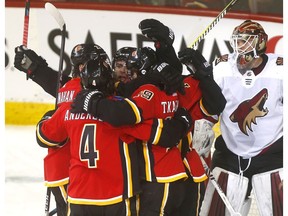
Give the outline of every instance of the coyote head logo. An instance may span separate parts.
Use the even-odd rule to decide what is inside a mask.
[[[240,130],[246,135],[248,136],[247,130],[247,126],[249,130],[253,132],[251,125],[253,123],[257,125],[256,120],[257,117],[263,117],[267,115],[268,111],[268,109],[263,107],[268,97],[268,92],[266,88],[264,88],[256,95],[251,99],[242,102],[237,108],[230,116],[230,120],[233,122],[237,122]]]

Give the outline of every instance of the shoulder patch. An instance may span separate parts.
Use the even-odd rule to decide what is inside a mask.
[[[153,98],[154,94],[152,91],[148,90],[143,90],[142,92],[141,90],[140,97],[144,98],[148,100],[151,100]]]
[[[184,88],[190,88],[190,87],[189,83],[185,82],[184,83]]]
[[[283,65],[283,57],[278,57],[276,61],[276,65]]]
[[[215,66],[221,62],[227,62],[228,60],[228,54],[226,54],[220,57],[215,60]]]

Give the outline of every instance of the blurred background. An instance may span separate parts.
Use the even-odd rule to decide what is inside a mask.
[[[5,210],[3,215],[44,215],[44,207],[46,190],[43,180],[43,159],[48,151],[39,147],[36,142],[35,135],[35,126],[45,112],[54,108],[55,100],[30,79],[26,81],[26,75],[13,67],[15,47],[22,44],[25,0],[6,0],[3,15],[5,19],[5,31],[4,35],[5,43],[5,65],[4,86],[0,85],[3,89],[3,107],[5,106],[4,120],[5,142],[2,141],[3,153],[4,162],[5,194],[4,206]],[[141,20],[149,18],[157,19],[172,29],[175,34],[174,48],[177,52],[184,48],[193,44],[198,36],[202,34],[209,25],[230,1],[226,0],[132,0],[81,0],[55,0],[51,1],[58,9],[66,22],[66,36],[63,73],[70,74],[71,66],[69,58],[72,48],[79,43],[91,42],[101,45],[112,58],[116,50],[124,46],[132,46],[136,47],[149,46],[153,47],[153,43],[141,35],[138,25]],[[283,24],[283,0],[239,0],[232,8],[209,32],[196,48],[201,51],[205,58],[211,62],[217,57],[232,51],[229,45],[229,41],[233,28],[247,19],[255,20],[263,26],[269,36],[268,47],[268,52],[284,53]],[[29,23],[28,44],[27,46],[47,60],[48,65],[57,71],[59,66],[59,54],[61,43],[61,32],[56,22],[44,8],[45,1],[39,0],[31,0]],[[250,215],[257,215],[255,208]],[[53,199],[51,203],[53,209]]]

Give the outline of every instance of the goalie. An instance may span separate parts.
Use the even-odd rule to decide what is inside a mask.
[[[243,216],[248,214],[251,203],[250,194],[253,186],[259,213],[263,216],[283,215],[283,189],[282,185],[283,177],[283,63],[283,56],[266,52],[268,37],[263,28],[259,23],[250,20],[246,20],[234,29],[232,35],[230,43],[234,51],[232,54],[224,55],[214,61],[213,75],[215,80],[220,87],[227,101],[225,108],[221,114],[220,123],[222,135],[217,138],[215,144],[215,150],[212,160],[212,169],[215,176],[236,212],[240,212]],[[230,215],[212,186],[208,183],[200,215]],[[185,58],[185,65],[189,67],[189,58],[193,57],[195,51],[188,48],[179,53],[179,58]]]

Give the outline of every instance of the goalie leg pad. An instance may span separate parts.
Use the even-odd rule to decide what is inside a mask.
[[[256,202],[260,215],[283,215],[283,184],[282,186],[283,180],[283,168],[282,168],[274,170],[254,175],[252,178],[252,184],[254,191]]]
[[[251,206],[252,200],[253,199],[249,198],[245,200],[241,208],[240,213],[242,216],[247,216],[249,212]]]
[[[249,179],[243,176],[241,177],[236,174],[218,167],[215,167],[212,172],[216,180],[221,187],[233,208],[236,212],[240,212],[244,202],[247,191]],[[224,203],[218,194],[210,180],[209,181],[206,190],[200,213],[200,216],[215,215],[215,216],[222,215],[230,215],[230,214]]]

